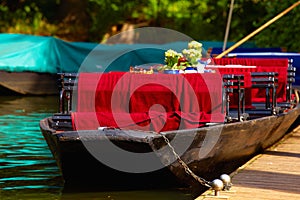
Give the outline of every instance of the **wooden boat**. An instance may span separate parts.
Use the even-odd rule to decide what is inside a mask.
[[[186,173],[184,167],[178,162],[173,163],[167,167],[150,173],[130,173],[118,171],[100,162],[90,154],[81,140],[85,140],[89,143],[99,142],[100,146],[104,146],[111,141],[122,148],[127,149],[133,152],[151,152],[153,148],[158,149],[166,145],[163,136],[155,134],[146,133],[141,131],[130,131],[108,130],[82,131],[79,133],[75,131],[56,132],[51,126],[52,122],[50,117],[41,121],[40,125],[44,136],[62,172],[64,178],[67,184],[76,184],[81,183],[84,185],[95,184],[104,189],[152,188],[168,186],[182,186],[185,184],[200,192],[204,190],[203,186]],[[299,106],[292,110],[279,116],[270,116],[244,122],[240,122],[201,128],[195,130],[173,131],[164,133],[169,139],[179,133],[182,140],[189,140],[193,137],[193,143],[181,157],[184,162],[188,163],[189,168],[196,174],[208,180],[217,178],[224,173],[230,173],[240,166],[245,162],[255,155],[276,142],[286,133],[298,117],[300,110]],[[203,140],[207,132],[216,133],[222,131],[215,146],[208,155],[199,158],[200,152],[203,145]],[[132,162],[127,160],[121,160],[120,165],[124,162]],[[174,157],[170,152],[168,156]],[[160,161],[158,157],[156,162]],[[153,158],[150,162],[154,162]]]
[[[122,128],[107,126],[103,127],[97,124],[99,119],[107,120],[109,116],[97,118],[96,127],[84,129],[79,126],[84,127],[93,120],[93,114],[84,114],[80,117],[80,109],[72,113],[70,98],[72,94],[74,81],[70,79],[74,74],[64,74],[61,95],[61,107],[60,112],[40,121],[40,126],[42,133],[50,148],[66,182],[66,186],[73,185],[89,186],[96,185],[98,190],[176,187],[183,187],[191,189],[192,193],[197,195],[205,191],[213,179],[219,178],[221,174],[230,173],[243,164],[255,155],[279,141],[295,124],[300,113],[300,107],[296,101],[289,101],[288,106],[280,107],[279,102],[276,111],[267,109],[248,109],[238,108],[237,115],[233,115],[235,110],[222,100],[227,98],[226,84],[222,83],[223,87],[221,91],[222,96],[218,96],[224,109],[223,122],[218,121],[217,123],[201,122],[201,126],[172,130],[155,131],[151,130],[139,130],[135,128]],[[137,75],[132,74],[128,76],[138,82],[139,76],[143,76],[141,80],[145,81],[148,76],[157,76],[159,80],[174,76],[184,76],[182,75],[151,75]],[[100,80],[98,76],[86,74],[86,78],[78,79],[85,83],[93,78]],[[85,103],[93,98],[85,90]],[[194,76],[192,80],[201,75],[189,74],[185,77]],[[120,74],[108,74],[106,76],[120,76]],[[155,89],[152,84],[151,91],[155,94]],[[226,78],[234,77],[235,82],[238,76],[230,76]],[[83,86],[78,83],[78,91]],[[106,103],[102,101],[102,106],[106,108]],[[83,93],[78,92],[78,99]],[[243,114],[249,114],[248,119]],[[79,104],[84,100],[77,100]],[[101,87],[106,84],[97,84]],[[108,91],[107,87],[104,93]]]
[[[57,87],[57,78],[56,74],[45,73],[25,72],[14,72],[0,71],[0,87],[1,95],[54,95],[58,95],[59,91]]]
[[[183,94],[179,99],[189,97],[191,101],[184,101],[179,110],[174,111],[170,114],[168,108],[162,115],[167,118],[163,120],[163,126],[146,126],[153,121],[159,121],[161,115],[156,113],[150,117],[151,106],[147,105],[146,115],[143,120],[128,125],[128,118],[140,119],[133,102],[140,102],[131,99],[131,88],[127,91],[127,86],[134,82],[146,81],[147,89],[135,86],[134,89],[158,96],[154,79],[162,81],[164,86],[166,80],[171,80],[182,75],[171,75],[163,77],[134,77],[128,82],[121,82],[115,96],[118,102],[97,93],[108,93],[114,96],[116,92],[109,90],[110,84],[96,82],[100,80],[98,75],[88,76],[82,81],[78,81],[76,93],[78,97],[76,111],[71,112],[72,81],[63,81],[60,94],[61,100],[60,113],[40,121],[40,128],[62,172],[66,183],[76,182],[85,185],[92,183],[99,185],[101,189],[140,188],[148,188],[168,186],[184,186],[189,187],[194,195],[198,195],[209,187],[213,187],[214,183],[208,180],[218,178],[222,174],[231,172],[255,155],[277,142],[297,123],[300,112],[298,93],[292,90],[292,84],[295,80],[295,69],[287,67],[283,70],[278,71],[259,68],[243,70],[226,74],[222,72],[222,95],[218,95],[218,79],[213,79],[206,87],[212,86],[208,92],[207,88],[200,86],[205,85],[195,77],[187,81],[192,85],[193,92]],[[242,40],[216,57],[221,58],[298,5],[299,1],[287,9]],[[129,98],[124,102],[131,105],[122,110],[120,99],[128,97],[121,91],[129,92]],[[255,101],[260,98],[258,94],[261,89],[265,91],[264,104]],[[89,87],[82,90],[81,82],[85,82],[89,85],[97,85],[91,91]],[[176,81],[167,86],[171,91],[174,84],[180,89],[182,82]],[[124,127],[114,121],[114,114],[118,114]],[[167,107],[171,105],[178,105],[177,101],[172,99],[168,104],[159,104]],[[212,114],[224,114],[223,122]],[[211,110],[205,110],[205,104],[211,104]],[[116,110],[107,109],[110,105],[117,106]],[[144,126],[151,127],[150,132],[143,130]],[[191,103],[198,103],[200,110],[193,110],[197,105]],[[142,103],[147,102],[148,98],[140,98]],[[184,127],[178,121],[178,117],[183,120]],[[208,99],[206,93],[214,93]],[[191,113],[196,113],[196,119],[192,117]],[[223,68],[225,72],[233,67]],[[215,99],[218,104],[212,104]],[[162,111],[156,107],[155,111]],[[256,92],[251,91],[256,87]],[[247,99],[247,94],[252,97]],[[147,79],[153,80],[147,83]],[[277,99],[277,93],[281,99]],[[119,85],[114,82],[113,86]],[[194,100],[193,94],[197,96]],[[217,109],[217,113],[212,112]]]

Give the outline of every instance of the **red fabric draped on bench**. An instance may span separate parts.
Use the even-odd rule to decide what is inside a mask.
[[[245,84],[246,90],[250,91],[251,85],[251,72],[278,72],[278,86],[276,94],[277,94],[277,102],[286,102],[286,93],[287,77],[288,59],[284,59],[270,58],[271,59],[263,58],[223,58],[219,59],[213,59],[214,64],[219,65],[236,65],[257,66],[254,68],[243,68],[223,67],[213,68],[218,70],[220,74],[244,74],[245,78]],[[260,89],[251,89],[251,93],[247,92],[248,95],[251,95],[251,101],[256,102],[265,102],[265,91]],[[207,67],[209,68],[209,64]]]
[[[215,73],[175,75],[163,74],[134,74],[119,72],[113,72],[109,73],[80,73],[78,80],[78,90],[77,111],[72,113],[72,117],[74,129],[79,130],[93,130],[99,127],[113,127],[127,129],[136,129],[150,131],[162,131],[200,127],[209,122],[224,122],[224,116],[222,113],[222,80],[220,75]]]

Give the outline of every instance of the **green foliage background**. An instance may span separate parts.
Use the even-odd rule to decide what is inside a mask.
[[[107,37],[120,31],[130,25],[134,27],[151,26],[168,28],[179,31],[197,40],[208,40],[223,41],[227,20],[227,16],[231,0],[150,0],[146,1],[142,0],[129,0],[125,1],[119,0],[2,0],[0,4],[0,32],[9,33],[22,33],[40,35],[49,35],[72,41],[79,41],[100,42]],[[229,37],[229,41],[238,41],[274,17],[297,1],[293,0],[235,0],[233,13]],[[286,15],[258,34],[250,39],[260,47],[283,47],[290,51],[299,51],[300,43],[299,35],[300,29],[299,23],[300,19],[300,5]]]

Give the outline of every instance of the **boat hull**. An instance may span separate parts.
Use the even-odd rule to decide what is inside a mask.
[[[195,174],[210,181],[219,177],[223,174],[229,174],[231,173],[254,156],[273,145],[278,141],[295,126],[300,122],[298,118],[300,111],[298,107],[288,113],[281,114],[280,116],[270,116],[248,121],[216,126],[205,129],[196,130],[197,132],[190,147],[181,155],[181,158]],[[180,181],[190,186],[191,189],[196,189],[195,194],[199,189],[204,187],[191,176],[187,174],[185,168],[178,162],[174,162],[168,167]],[[165,141],[161,138],[155,138],[153,141],[153,149],[157,149],[164,145]],[[193,131],[181,133],[181,140],[191,140],[189,137]],[[214,135],[212,138],[205,141],[207,134]]]
[[[190,188],[193,194],[198,195],[207,189],[193,178],[192,176],[186,173],[186,169],[177,161],[173,151],[167,145],[165,138],[160,134],[147,133],[140,131],[131,131],[130,134],[125,131],[116,130],[72,131],[57,132],[49,126],[51,118],[47,118],[40,121],[40,127],[45,138],[60,168],[67,185],[80,184],[87,185],[91,184],[101,186],[101,189],[139,188],[184,187]],[[281,139],[293,125],[298,123],[297,119],[300,113],[299,106],[287,112],[283,113],[279,115],[269,116],[252,120],[234,123],[216,125],[202,128],[176,131],[171,131],[162,133],[170,140],[173,146],[172,141],[191,141],[183,152],[175,145],[175,151],[196,175],[210,181],[218,177],[224,173],[230,173],[246,162],[251,158],[265,149],[269,147]],[[107,141],[111,142],[125,150],[136,153],[145,153],[155,151],[155,162],[161,162],[163,167],[158,170],[145,173],[130,173],[121,171],[112,168],[96,159],[85,146],[88,144],[96,144],[104,148]],[[129,161],[124,160],[120,160],[120,166]],[[163,147],[166,150],[160,152]],[[106,141],[104,138],[110,138]]]
[[[107,145],[107,143],[114,142],[123,149],[138,153],[146,153],[152,151],[148,141],[143,137],[135,140],[129,137],[114,139],[110,138],[110,142],[103,137],[102,131],[81,131],[79,135],[77,131],[68,131],[55,134],[48,124],[49,120],[48,118],[40,121],[40,125],[42,132],[55,159],[65,181],[65,188],[75,188],[79,187],[83,189],[87,187],[90,189],[95,187],[99,190],[147,189],[151,188],[155,189],[165,187],[177,187],[181,184],[183,186],[173,174],[165,167],[161,165],[159,158],[151,158],[158,163],[164,168],[152,172],[142,173],[132,173],[118,170],[108,166],[97,159],[86,147],[96,144],[102,147]],[[119,164],[121,168],[126,161],[126,164],[131,161],[120,159]],[[84,144],[81,140],[85,140]],[[158,184],[157,180],[161,180]],[[81,135],[87,135],[84,137]]]
[[[14,72],[0,71],[0,90],[2,95],[58,95],[59,93],[57,86],[57,76],[53,74],[47,73],[24,72]]]

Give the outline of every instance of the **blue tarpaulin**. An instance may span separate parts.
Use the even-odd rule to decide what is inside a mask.
[[[152,63],[164,64],[164,50],[173,49],[179,52],[186,48],[188,41],[177,42],[164,44],[120,44],[110,45],[82,42],[67,42],[54,37],[42,36],[37,36],[22,34],[4,34],[0,34],[0,70],[12,72],[25,72],[23,71],[46,73],[72,72],[85,71],[128,71],[130,66],[142,65]],[[223,45],[223,42],[205,41],[199,41],[203,44],[204,50],[215,47],[219,47]],[[243,47],[253,47],[253,44],[249,43]]]
[[[37,36],[22,34],[6,34],[0,34],[0,70],[11,72],[22,72],[26,71],[44,73],[74,72],[85,71],[89,72],[104,71],[129,71],[130,66],[134,66],[148,64],[164,64],[164,52],[169,49],[172,49],[179,52],[186,48],[189,41],[184,41],[162,44],[116,44],[112,45],[83,42],[68,42],[54,37],[46,36]],[[254,43],[246,43],[228,55],[230,56],[247,57],[278,58],[289,58],[294,60],[293,65],[297,68],[296,77],[296,84],[300,85],[300,53],[289,53],[279,52],[280,48],[264,49],[255,48]],[[223,44],[222,42],[206,41],[200,41],[203,45],[204,51],[210,48],[215,49],[220,49]],[[275,52],[263,52],[261,51],[271,50]],[[234,44],[229,42],[229,45]]]
[[[19,34],[0,34],[0,70],[15,72],[21,72],[25,71],[45,73],[71,72],[86,71],[128,71],[130,66],[140,65],[147,63],[164,63],[164,52],[170,48],[179,51],[187,47],[187,42],[177,42],[159,45],[149,44],[136,44],[132,45],[124,44],[107,45],[103,44],[79,42],[67,42],[54,37],[35,36]]]
[[[13,72],[21,72],[25,71],[47,73],[69,72],[73,72],[77,71],[78,67],[87,55],[96,45],[92,43],[76,43],[66,42],[62,40],[52,37],[37,36],[18,34],[0,34],[0,70],[8,71]]]

